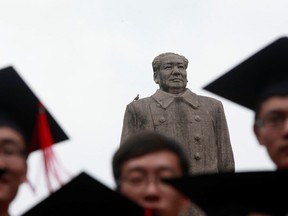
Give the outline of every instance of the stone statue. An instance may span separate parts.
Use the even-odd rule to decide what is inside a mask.
[[[159,89],[151,96],[133,101],[127,105],[124,116],[121,140],[121,145],[129,136],[144,130],[156,131],[177,140],[183,147],[188,154],[191,174],[214,173],[229,171],[235,171],[234,158],[230,141],[229,133],[223,106],[221,102],[213,98],[197,95],[187,88],[187,73],[188,61],[184,56],[174,53],[169,52],[158,55],[152,62],[155,83],[159,85]]]

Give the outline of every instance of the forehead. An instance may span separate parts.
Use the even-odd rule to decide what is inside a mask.
[[[183,58],[177,55],[173,54],[169,54],[164,56],[161,58],[161,60],[162,64],[175,63],[182,64],[182,63],[184,64]]]
[[[122,172],[129,172],[130,170],[139,169],[148,171],[152,171],[160,169],[163,167],[168,167],[177,171],[179,170],[180,171],[181,169],[179,159],[175,153],[168,151],[160,151],[158,152],[150,153],[139,157],[128,160],[124,163],[123,164],[122,168]]]
[[[259,115],[261,115],[265,114],[269,112],[276,111],[287,112],[288,114],[288,96],[273,96],[262,102],[261,107],[260,105]]]

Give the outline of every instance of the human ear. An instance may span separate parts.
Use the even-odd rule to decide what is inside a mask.
[[[253,126],[253,130],[255,135],[257,139],[259,144],[262,145],[263,145],[261,139],[261,135],[259,130],[260,130],[258,126],[257,127],[255,123]]]

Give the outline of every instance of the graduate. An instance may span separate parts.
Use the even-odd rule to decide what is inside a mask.
[[[288,37],[281,37],[269,44],[211,83],[205,86],[204,89],[209,91],[238,104],[254,112],[255,114],[253,130],[260,145],[266,148],[268,154],[275,165],[275,171],[241,172],[243,173],[226,173],[219,175],[213,175],[199,176],[195,178],[178,179],[171,183],[187,195],[210,215],[276,215],[283,216],[288,214],[288,207],[285,196],[288,192],[288,112]],[[202,185],[196,188],[192,185],[202,182]],[[205,192],[201,192],[205,187]]]
[[[16,196],[20,185],[27,181],[27,160],[30,153],[37,150],[42,150],[45,168],[45,172],[47,179],[48,189],[52,190],[51,185],[52,177],[60,181],[57,171],[57,161],[52,149],[52,145],[68,139],[68,137],[49,112],[28,86],[12,66],[0,70],[0,96],[1,100],[0,109],[0,216],[9,216],[9,206]]]

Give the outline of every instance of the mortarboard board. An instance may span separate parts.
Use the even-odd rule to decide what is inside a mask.
[[[119,193],[109,188],[86,173],[82,172],[77,176],[75,177],[59,189],[51,194],[51,195],[22,215],[25,216],[53,216],[76,215],[88,215],[111,216],[125,215],[138,216],[144,216],[147,212],[141,207]]]
[[[51,174],[58,179],[59,183],[59,177],[57,171],[55,168],[56,159],[51,148],[52,145],[65,140],[69,138],[68,137],[56,121],[29,87],[12,66],[9,66],[0,70],[0,96],[1,100],[0,111],[0,125],[5,125],[13,127],[23,135],[26,141],[27,149],[28,153],[39,149],[43,150],[46,176],[48,181],[48,187],[51,192],[51,188],[49,176]]]
[[[37,97],[28,86],[25,82],[15,70],[14,68],[10,66],[0,70],[0,96],[1,100],[0,111],[0,124],[12,124],[18,127],[22,132],[26,139],[28,151],[28,153],[46,146],[41,146],[40,142],[43,137],[39,137],[40,130],[37,134],[37,128],[39,113],[44,112],[47,118],[47,128],[51,133],[52,139],[50,144],[54,144],[69,139],[65,133],[55,120],[50,113],[41,103]],[[44,131],[44,136],[46,132],[48,131]]]
[[[288,192],[288,170],[280,170],[276,171],[265,171],[229,173],[209,174],[205,174],[171,179],[163,180],[167,183],[170,184],[187,196],[197,205],[209,215],[222,216],[235,215],[239,216],[254,212],[269,214],[276,216],[286,215],[288,211],[287,201],[285,196]]]
[[[204,89],[230,100],[247,108],[254,110],[262,98],[277,94],[279,95],[288,93],[288,37],[281,37],[259,51],[238,65],[203,88]]]

